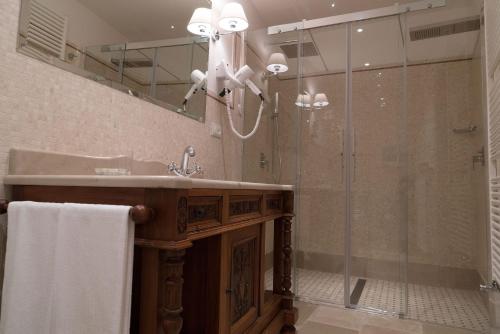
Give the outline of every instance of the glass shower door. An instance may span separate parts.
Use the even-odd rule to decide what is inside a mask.
[[[298,203],[295,246],[295,293],[303,300],[344,305],[345,255],[344,233],[345,199],[344,154],[343,142],[345,123],[346,38],[346,24],[310,29],[300,31],[299,74],[297,98],[295,94],[293,100],[298,106],[298,139],[297,143],[299,171],[296,183],[298,187]],[[328,102],[318,103],[323,93]],[[282,88],[291,82],[280,82]]]
[[[350,145],[350,184],[346,191],[350,201],[346,206],[350,213],[346,218],[346,251],[349,263],[346,268],[350,279],[345,284],[355,284],[349,287],[350,294],[345,306],[366,308],[394,314],[404,314],[406,306],[406,249],[407,199],[406,130],[406,117],[405,98],[406,74],[403,16],[392,16],[349,23],[350,35],[350,71],[351,77],[349,82],[351,99],[346,111],[347,140]]]

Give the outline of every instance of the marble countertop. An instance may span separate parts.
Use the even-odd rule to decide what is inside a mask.
[[[136,160],[126,156],[102,157],[84,156],[32,150],[11,149],[9,155],[9,173],[3,180],[5,185],[28,185],[100,187],[152,188],[203,189],[244,189],[293,191],[293,186],[272,184],[217,180],[196,178],[190,178],[168,175],[168,167],[163,163],[156,161],[148,161]]]
[[[56,186],[114,187],[158,188],[197,189],[244,189],[267,190],[293,191],[293,185],[285,185],[231,181],[189,178],[174,176],[112,176],[90,175],[6,175],[3,180],[5,185],[33,185]]]

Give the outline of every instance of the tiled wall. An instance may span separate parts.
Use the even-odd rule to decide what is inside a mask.
[[[206,178],[237,180],[241,179],[241,142],[227,131],[227,119],[221,112],[222,105],[212,99],[207,99],[206,123],[200,123],[97,83],[17,53],[16,46],[20,0],[1,0],[0,8],[0,94],[0,175],[6,175],[9,149],[13,147],[48,150],[78,154],[99,155],[105,156],[127,154],[139,159],[150,159],[166,162],[179,160],[186,145],[193,145],[197,152],[196,159],[204,169]],[[210,122],[223,123],[223,140],[209,136]],[[0,199],[5,196],[5,190],[0,179]],[[240,115],[235,115],[235,123],[241,124]]]
[[[472,155],[481,149],[484,138],[483,112],[481,106],[478,60],[458,61],[408,67],[408,125],[401,117],[403,78],[401,68],[355,72],[353,76],[353,124],[355,131],[356,160],[353,193],[352,249],[355,269],[362,275],[374,271],[393,271],[384,278],[399,278],[399,263],[405,232],[404,196],[402,177],[408,178],[408,238],[410,274],[435,272],[436,280],[468,273],[471,277],[455,283],[459,286],[475,286],[478,280],[477,270],[484,275],[488,252],[484,243],[486,228],[485,208],[481,206],[480,195],[485,193],[484,167],[477,165],[472,170]],[[318,111],[303,111],[300,115],[300,191],[299,222],[296,248],[298,264],[318,270],[339,271],[343,270],[345,197],[345,181],[343,177],[342,148],[345,96],[345,74],[304,78],[304,87],[312,86],[328,95],[331,103],[326,109]],[[280,91],[280,143],[284,161],[282,183],[294,183],[296,177],[294,160],[297,155],[297,114],[294,105],[297,89],[297,80],[272,80],[270,92]],[[478,125],[478,131],[473,134],[454,134],[452,128],[468,127],[470,122]],[[263,123],[263,137],[272,132],[272,122]],[[408,172],[404,168],[404,154],[408,151]],[[264,145],[256,141],[255,147],[265,151]],[[248,173],[257,181],[264,176]],[[400,137],[405,135],[408,145],[403,144]],[[443,274],[443,268],[450,268],[449,272]]]

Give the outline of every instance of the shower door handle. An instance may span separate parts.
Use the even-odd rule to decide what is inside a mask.
[[[352,128],[352,152],[351,152],[353,171],[352,176],[352,180],[353,184],[356,180],[357,166],[357,147],[356,132],[354,128]]]
[[[345,148],[345,132],[343,128],[342,131],[342,136],[341,134],[342,142],[341,151],[340,155],[341,161],[341,184],[345,183],[344,182],[344,176],[345,160],[345,156],[344,152]]]

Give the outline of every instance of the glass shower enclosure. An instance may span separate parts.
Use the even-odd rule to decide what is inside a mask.
[[[272,51],[287,54],[290,71],[269,81],[269,96],[279,95],[279,103],[267,122],[270,139],[277,121],[280,134],[272,154],[279,148],[280,182],[297,185],[295,225],[293,289],[300,300],[338,305],[484,332],[488,329],[487,310],[478,290],[479,283],[488,281],[487,262],[487,220],[482,198],[486,192],[485,168],[471,162],[486,144],[484,132],[485,112],[481,105],[481,1],[456,1],[449,3],[439,1],[422,1],[340,16],[313,20],[267,28]],[[437,23],[453,27],[453,33],[431,34]],[[318,94],[326,94],[329,103],[319,103]]]

